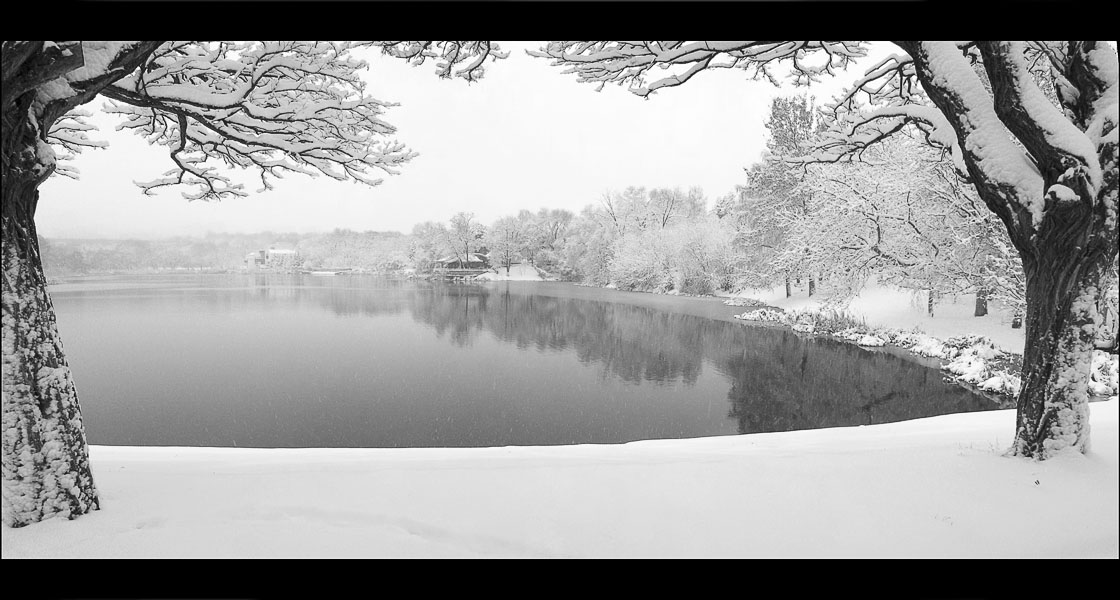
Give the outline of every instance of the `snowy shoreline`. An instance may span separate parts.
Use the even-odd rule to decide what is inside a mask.
[[[726,320],[752,326],[775,327],[788,329],[801,335],[820,337],[856,345],[869,351],[886,351],[901,358],[941,371],[946,380],[984,396],[1005,408],[1013,406],[1020,387],[1019,371],[1022,354],[1022,344],[1009,343],[1007,335],[989,337],[975,333],[965,324],[952,323],[958,328],[951,335],[942,337],[916,332],[911,328],[891,326],[882,322],[861,324],[841,329],[820,328],[813,322],[821,317],[819,302],[799,302],[800,308],[789,310],[780,306],[783,302],[759,300],[750,295],[699,295],[637,290],[620,290],[616,287],[574,283],[575,286],[680,298],[717,299],[729,307],[748,308],[746,312],[731,315]],[[1120,387],[1117,382],[1120,363],[1116,356],[1097,349],[1094,354],[1091,402],[1116,398]],[[888,296],[890,302],[906,304],[904,292],[896,292]],[[886,290],[871,285],[869,296],[881,296]],[[882,297],[876,297],[871,305],[884,303]],[[1022,336],[1021,330],[1009,337]]]
[[[879,425],[603,445],[389,449],[264,449],[91,446],[91,462],[103,509],[70,522],[58,518],[19,529],[4,529],[3,557],[974,557],[1120,557],[1118,400],[1091,405],[1092,447],[1089,455],[1069,454],[1042,463],[1003,456],[1014,435],[1014,409],[947,415]],[[738,322],[722,297],[699,297],[685,304],[656,293],[618,300]],[[734,515],[697,503],[697,499],[721,498],[741,506]],[[1079,506],[1059,519],[1037,519],[1055,506]]]
[[[880,425],[607,445],[436,449],[276,449],[91,447],[91,460],[104,508],[73,521],[55,519],[19,529],[4,529],[3,557],[1011,557],[1115,557],[1119,556],[1117,400],[1092,404],[1093,449],[1088,455],[1070,454],[1040,463],[1001,455],[1013,436],[1014,410],[949,415]],[[696,499],[718,499],[738,505],[733,517]],[[1058,519],[1038,519],[1056,506],[1078,506]]]

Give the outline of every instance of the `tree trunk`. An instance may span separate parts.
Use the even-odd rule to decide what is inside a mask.
[[[814,277],[811,273],[808,277],[808,296],[811,297],[815,292],[815,281]]]
[[[1036,260],[1023,260],[1027,284],[1026,344],[1023,357],[1022,386],[1017,402],[1017,421],[1016,436],[1011,453],[1045,459],[1069,447],[1085,453],[1089,448],[1089,423],[1088,390],[1097,323],[1096,304],[1101,276],[1107,264],[1105,255],[1086,257],[1051,247],[1051,251]]]
[[[792,296],[791,289],[791,281],[788,273],[785,278],[785,296],[788,298]]]
[[[929,316],[932,317],[934,316],[934,310],[936,295],[935,291],[932,289],[930,289],[928,294],[927,305],[927,311]]]
[[[985,316],[988,312],[987,304],[988,290],[982,287],[976,291],[974,316],[978,317]]]
[[[39,185],[54,168],[49,148],[39,144],[26,111],[17,109],[3,114],[2,210],[0,214],[2,265],[2,385],[3,389],[2,430],[3,522],[17,528],[52,516],[77,517],[100,506],[89,466],[88,450],[74,383],[63,352],[41,262],[34,220]]]
[[[1003,42],[978,42],[991,92],[991,107],[976,91],[978,80],[967,69],[967,61],[958,56],[959,50],[934,43],[897,41],[914,58],[915,74],[929,97],[954,128],[965,166],[979,196],[1004,225],[1021,258],[1026,279],[1026,325],[1021,390],[1017,400],[1016,438],[1010,453],[1044,460],[1068,448],[1085,452],[1089,449],[1088,388],[1093,342],[1097,327],[1096,303],[1102,272],[1117,254],[1119,231],[1116,224],[1118,183],[1115,103],[1107,100],[1115,91],[1116,56],[1098,42],[1070,42],[1064,93],[1059,95],[1064,113],[1096,151],[1096,156],[1073,156],[1065,146],[1071,136],[1050,128],[1058,115],[1032,105],[1039,94],[1022,69],[1018,50]],[[995,116],[1028,152],[1041,181],[1032,192],[1007,183],[1000,166],[987,160],[985,119]],[[1091,177],[1092,167],[1081,162],[1095,160],[1101,177]],[[1056,183],[1075,193],[1077,197],[1057,193]]]

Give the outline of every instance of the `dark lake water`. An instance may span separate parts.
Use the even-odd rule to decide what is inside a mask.
[[[680,298],[581,287],[563,283],[433,284],[357,276],[320,277],[271,275],[167,275],[83,279],[51,286],[63,342],[78,390],[89,439],[92,444],[276,447],[437,447],[611,443],[870,424],[996,408],[995,403],[943,381],[937,370],[891,354],[826,339],[803,338],[787,330],[743,325],[728,318],[744,309],[726,306],[716,299]]]

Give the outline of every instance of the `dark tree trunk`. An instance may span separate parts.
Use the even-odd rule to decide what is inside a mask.
[[[987,315],[988,311],[987,303],[988,291],[986,288],[981,287],[976,292],[974,316],[979,317]]]
[[[1074,448],[1084,453],[1089,447],[1089,426],[1088,389],[1096,331],[1096,304],[1101,276],[1107,264],[1106,255],[1095,253],[1089,256],[1076,252],[1063,252],[1060,246],[1050,248],[1036,260],[1023,260],[1027,284],[1026,344],[1023,357],[1022,386],[1017,402],[1017,431],[1012,453],[1044,459],[1063,449]]]
[[[31,94],[26,94],[3,114],[2,212],[0,216],[2,263],[3,392],[3,438],[2,443],[4,523],[17,528],[52,516],[77,517],[100,506],[89,466],[88,450],[74,383],[63,352],[41,262],[34,219],[38,195],[37,188],[54,168],[48,149],[36,139],[36,130],[27,117]]]
[[[1044,460],[1066,449],[1089,450],[1088,388],[1093,342],[1097,328],[1096,303],[1102,272],[1117,253],[1119,231],[1117,227],[1118,153],[1114,104],[1107,101],[1116,88],[1104,73],[1116,70],[1116,56],[1097,41],[1068,42],[1064,76],[1069,85],[1059,94],[1063,115],[1088,138],[1097,156],[1075,157],[1053,142],[1064,138],[1043,121],[1061,116],[1038,113],[1029,106],[1032,85],[1021,67],[1021,54],[1006,42],[982,41],[977,43],[990,88],[993,113],[1029,154],[1040,179],[1035,190],[1019,189],[991,171],[976,142],[983,138],[979,114],[992,115],[973,99],[977,78],[945,61],[943,50],[920,42],[896,41],[914,59],[915,73],[930,99],[954,128],[968,175],[984,203],[1003,222],[1022,260],[1026,282],[1026,325],[1021,390],[1017,400],[1016,436],[1011,453]],[[1056,183],[1077,194],[1057,194]],[[1099,165],[1100,179],[1088,175]],[[1094,159],[1098,165],[1080,164]]]
[[[816,287],[815,280],[813,275],[808,275],[808,296],[813,296],[815,292]]]
[[[785,296],[788,298],[792,296],[791,287],[791,281],[788,273],[785,278]]]
[[[934,307],[936,302],[936,298],[937,294],[934,290],[930,289],[928,294],[927,305],[927,311],[929,316],[932,317],[934,316]]]

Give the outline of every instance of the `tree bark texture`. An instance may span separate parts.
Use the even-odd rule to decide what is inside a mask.
[[[1101,252],[1084,253],[1055,241],[1034,257],[1024,259],[1024,270],[1027,281],[1026,345],[1024,350],[1021,391],[1017,399],[1017,431],[1012,453],[1027,456],[1044,458],[1070,447],[1084,452],[1089,450],[1088,385],[1099,316],[1096,309],[1102,275],[1108,263],[1108,256]]]
[[[37,187],[53,170],[49,149],[38,139],[36,126],[27,118],[30,95],[26,95],[3,112],[2,223],[2,361],[2,459],[3,523],[17,528],[55,515],[72,519],[100,506],[90,469],[87,444],[75,388],[58,333],[55,316],[42,267],[34,219],[38,195]]]
[[[1013,454],[1044,459],[1068,449],[1089,450],[1088,385],[1093,345],[1099,320],[1096,307],[1102,274],[1118,250],[1117,203],[1118,182],[1116,128],[1115,102],[1107,101],[1115,92],[1116,55],[1102,48],[1103,42],[1069,42],[1062,68],[1072,94],[1060,93],[1061,113],[1035,101],[1041,94],[1028,73],[1023,72],[1021,52],[1012,42],[986,41],[977,43],[990,89],[990,105],[976,101],[974,92],[982,82],[968,68],[960,68],[967,61],[937,42],[896,42],[914,58],[917,75],[929,97],[954,128],[967,172],[982,201],[1001,219],[1021,257],[1026,278],[1025,347]],[[993,115],[1024,146],[1042,181],[1034,192],[1004,184],[986,170],[984,156],[976,154],[985,133],[977,133],[979,124],[989,123]],[[1064,116],[1095,145],[1096,157],[1079,157],[1053,143],[1052,123]],[[1086,174],[1093,165],[1083,165],[1082,160],[1096,160],[1100,168],[1100,181],[1091,186]],[[1060,183],[1077,195],[1072,199],[1047,192]],[[1041,216],[1029,209],[1043,201]]]

